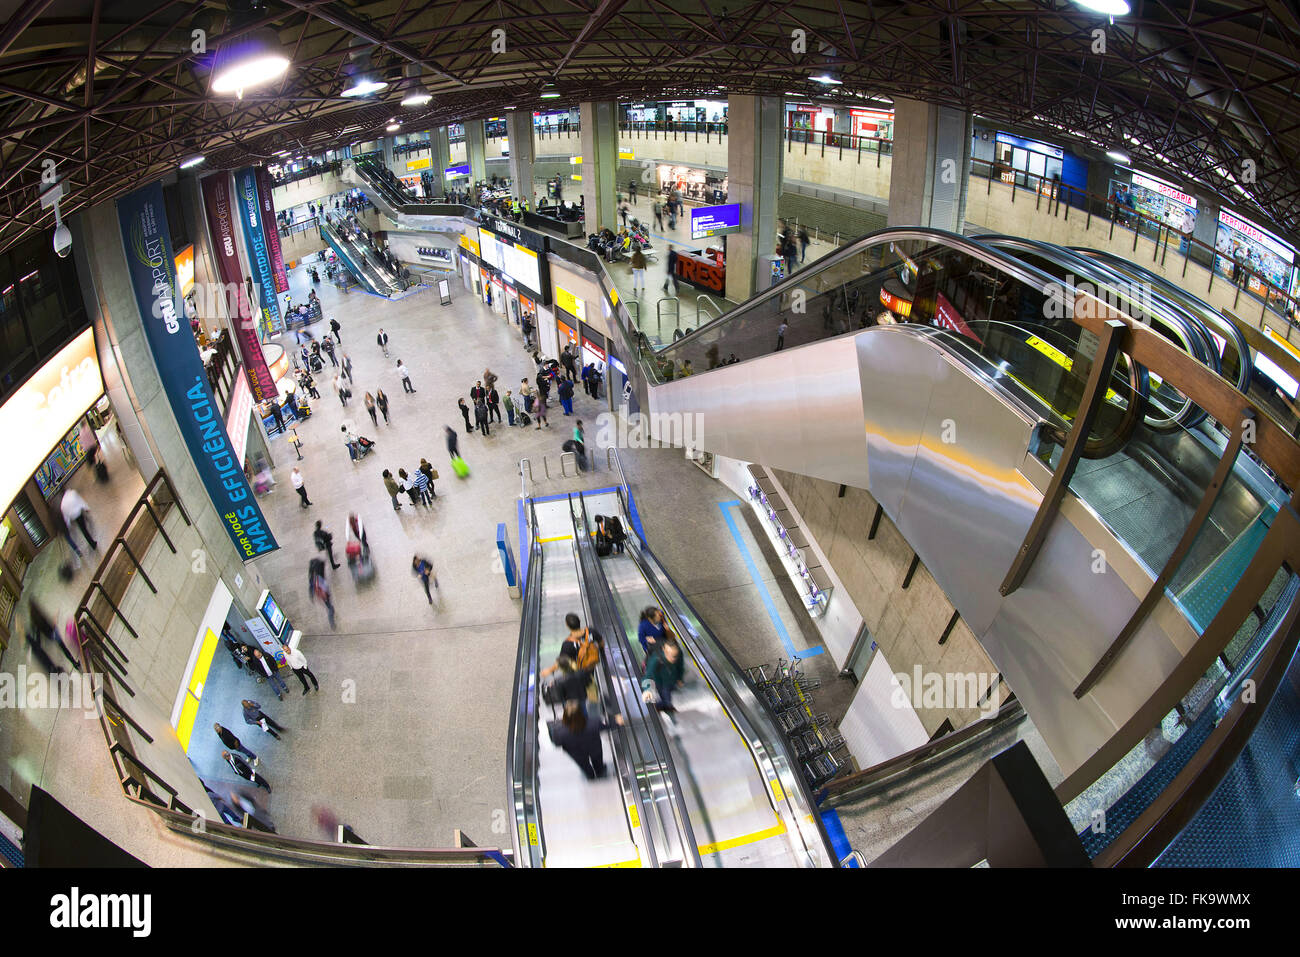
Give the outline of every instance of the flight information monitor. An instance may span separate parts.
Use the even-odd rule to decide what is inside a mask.
[[[727,204],[692,208],[690,213],[691,240],[700,240],[737,232],[741,230],[740,217],[740,203]]]

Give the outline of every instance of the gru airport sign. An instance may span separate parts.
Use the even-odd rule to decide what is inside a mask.
[[[0,409],[0,435],[22,439],[6,443],[6,454],[0,457],[0,501],[6,510],[50,452],[67,434],[80,417],[98,400],[104,389],[95,349],[93,329],[87,328],[19,388]]]

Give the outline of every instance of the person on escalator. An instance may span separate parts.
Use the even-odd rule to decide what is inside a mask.
[[[602,720],[589,719],[579,701],[566,701],[563,719],[557,722],[549,722],[548,727],[552,742],[566,752],[578,765],[589,780],[594,780],[605,776],[607,772],[603,757],[603,750],[600,733],[614,726]],[[621,725],[625,723],[622,715],[614,715],[614,725]]]
[[[660,646],[666,635],[667,631],[663,611],[654,605],[643,610],[638,627],[638,639],[646,656],[646,661],[648,665],[650,657],[658,653]]]
[[[653,682],[659,699],[657,705],[659,711],[667,713],[674,713],[676,709],[672,704],[672,694],[675,689],[682,686],[684,679],[684,662],[680,648],[675,639],[666,637],[662,640],[660,649],[647,660],[645,668],[645,678]]]
[[[598,632],[588,628],[582,628],[579,616],[573,613],[568,613],[564,621],[569,630],[569,634],[561,645],[558,657],[566,657],[572,660],[580,670],[592,670],[598,665],[603,644],[603,638]],[[547,678],[561,666],[557,663],[541,671],[540,678]]]

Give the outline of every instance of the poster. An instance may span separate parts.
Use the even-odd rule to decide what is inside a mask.
[[[165,393],[199,475],[231,541],[246,561],[278,548],[235,456],[188,324],[183,322],[175,289],[176,275],[161,183],[153,183],[122,198],[116,202],[128,270],[148,343]]]
[[[284,331],[284,323],[280,312],[268,243],[262,224],[260,203],[256,186],[255,168],[249,167],[235,172],[235,194],[246,247],[251,261],[252,280],[259,289],[259,302],[263,332],[268,336]]]
[[[289,286],[278,229],[264,230],[269,250],[276,291],[278,294],[288,292]],[[256,186],[260,202],[261,220],[263,224],[276,222],[276,213],[273,200],[273,185],[266,167],[255,167]]]
[[[202,179],[201,186],[213,253],[217,261],[220,279],[228,292],[226,300],[231,309],[235,340],[247,373],[255,402],[259,403],[279,393],[265,360],[256,323],[250,320],[251,308],[245,293],[242,268],[235,240],[229,176],[225,173],[218,173]]]

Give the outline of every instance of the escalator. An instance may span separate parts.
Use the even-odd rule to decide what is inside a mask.
[[[360,187],[366,192],[367,197],[383,215],[399,226],[416,229],[431,229],[459,233],[464,229],[463,217],[466,213],[466,207],[450,204],[419,202],[410,197],[403,189],[389,181],[396,178],[379,162],[362,158],[344,165],[343,180]]]
[[[1154,696],[1226,598],[1232,570],[1249,561],[1286,495],[1249,457],[1238,456],[1203,532],[1177,568],[1157,607],[1095,684],[1076,698],[1075,689],[1108,649],[1170,557],[1213,476],[1229,430],[1121,352],[1064,503],[1023,586],[1002,595],[1002,581],[1022,548],[1078,411],[1095,345],[1070,316],[1068,307],[1097,303],[1078,296],[1084,275],[1109,283],[1118,274],[1048,249],[1007,249],[937,230],[898,227],[866,236],[662,350],[627,336],[622,351],[640,358],[631,376],[638,407],[651,413],[651,429],[698,415],[696,448],[870,491],[947,594],[1022,703],[1069,779]],[[1218,354],[1203,326],[1166,299],[1157,302],[1171,339],[1213,371]]]
[[[661,728],[646,709],[622,639],[607,621],[602,596],[586,586],[584,543],[576,504],[561,500],[529,504],[529,559],[508,745],[508,774],[515,825],[513,833],[515,861],[520,866],[669,867],[700,865]],[[590,780],[551,738],[548,726],[561,715],[541,699],[541,672],[555,660],[568,630],[563,621],[568,613],[578,613],[585,624],[607,636],[596,678],[599,700],[586,705],[590,720],[603,719],[612,726],[603,743],[607,775]]]
[[[398,287],[394,279],[374,266],[367,258],[357,242],[334,224],[324,222],[321,226],[321,235],[348,270],[367,291],[386,298],[390,297],[398,291]]]
[[[629,537],[625,552],[600,558],[593,574],[596,587],[611,596],[616,607],[616,621],[642,673],[646,656],[636,637],[642,611],[650,607],[662,608],[672,632],[678,636],[685,668],[684,686],[673,693],[673,714],[659,714],[704,867],[795,867],[834,866],[836,862],[806,786],[792,760],[775,718],[754,694],[736,666],[642,542]],[[633,527],[620,489],[580,495],[586,531],[592,535],[597,515],[617,515],[627,528]]]

